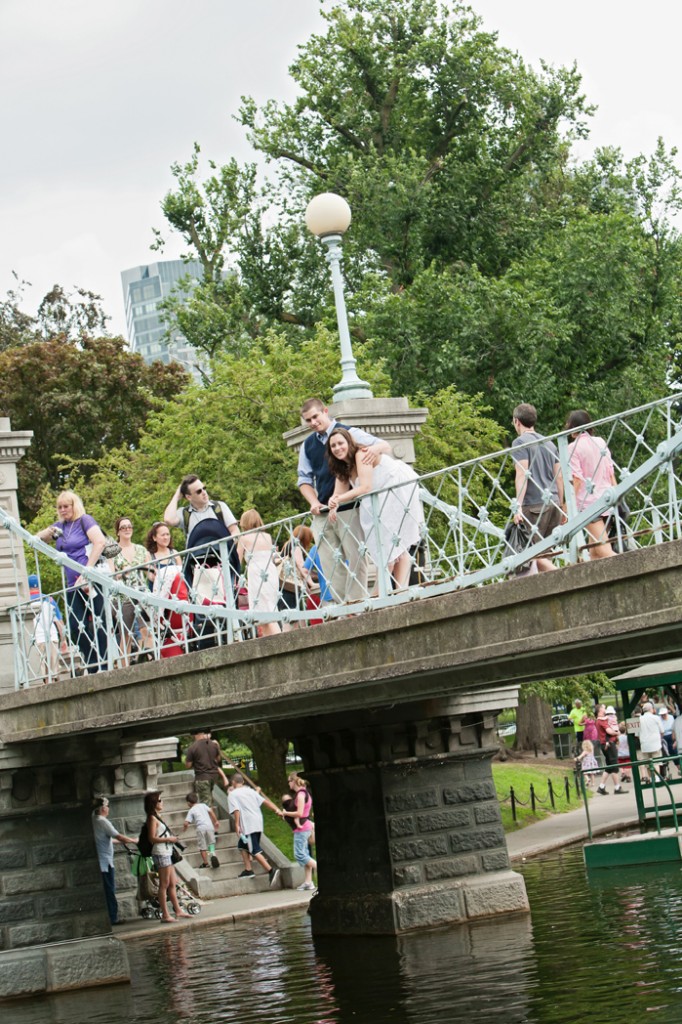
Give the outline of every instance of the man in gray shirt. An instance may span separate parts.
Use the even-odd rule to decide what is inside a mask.
[[[524,522],[530,529],[530,543],[535,543],[541,538],[548,537],[565,518],[564,505],[564,485],[560,467],[558,451],[555,444],[536,431],[537,411],[532,404],[522,403],[514,409],[512,423],[517,435],[512,444],[512,455],[515,465],[515,481],[516,497],[521,510],[514,516],[515,523]],[[539,571],[548,571],[556,568],[550,558],[542,557],[535,560]]]

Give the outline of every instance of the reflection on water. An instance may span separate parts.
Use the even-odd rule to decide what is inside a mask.
[[[533,919],[525,916],[391,938],[311,939],[307,917],[296,914],[191,930],[159,930],[159,936],[127,942],[133,984],[16,1003],[2,1017],[14,1024],[172,1024],[307,1024],[457,1024],[474,1020],[478,1024],[622,1024],[626,1021],[677,1024],[682,1020],[682,874],[671,866],[607,872],[587,881],[580,851],[567,851],[524,867]]]

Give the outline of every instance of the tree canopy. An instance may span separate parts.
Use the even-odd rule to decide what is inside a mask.
[[[293,346],[312,335],[318,324],[335,327],[331,291],[319,244],[303,227],[303,210],[312,196],[325,189],[341,193],[351,205],[354,220],[343,242],[349,313],[356,349],[365,348],[369,358],[385,357],[393,394],[433,393],[455,384],[460,392],[484,395],[500,423],[506,423],[510,407],[520,400],[533,401],[546,428],[560,426],[569,407],[589,406],[599,416],[662,394],[676,378],[679,363],[681,250],[673,219],[680,207],[679,170],[662,141],[653,155],[626,162],[617,149],[604,149],[582,164],[572,160],[571,142],[587,134],[591,112],[576,68],[529,67],[519,55],[503,47],[468,6],[434,0],[345,0],[323,10],[327,31],[303,43],[290,71],[300,93],[292,104],[243,99],[239,117],[255,150],[270,162],[267,183],[258,190],[253,166],[211,165],[203,182],[197,146],[190,161],[173,166],[177,184],[162,203],[168,223],[188,244],[187,257],[202,259],[206,277],[187,307],[168,310],[194,344],[210,352],[243,352],[273,324],[282,325]]]
[[[136,444],[149,413],[158,403],[170,400],[187,385],[188,376],[179,364],[146,364],[140,356],[130,352],[122,338],[79,336],[78,342],[61,334],[42,340],[25,340],[0,352],[0,415],[9,416],[14,430],[33,430],[32,443],[18,467],[21,517],[32,519],[40,508],[45,488],[57,490],[76,474],[87,481],[103,453],[121,446],[129,450]]]

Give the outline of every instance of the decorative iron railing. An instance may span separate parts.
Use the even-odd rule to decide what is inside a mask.
[[[43,557],[81,573],[88,585],[21,600],[11,609],[17,687],[129,664],[135,658],[161,658],[257,636],[257,631],[296,628],[497,581],[532,571],[534,560],[543,557],[558,566],[589,558],[596,545],[586,528],[602,517],[614,552],[661,543],[682,537],[679,459],[682,451],[681,397],[677,395],[590,424],[591,435],[601,437],[612,453],[615,482],[596,497],[593,478],[584,480],[577,499],[570,460],[574,436],[565,431],[526,445],[521,487],[538,484],[541,512],[554,514],[557,524],[545,538],[535,530],[527,509],[517,502],[517,449],[508,449],[371,492],[360,503],[357,515],[343,512],[338,525],[341,541],[331,539],[331,526],[325,517],[316,517],[317,544],[311,552],[301,543],[299,528],[312,522],[309,514],[282,520],[241,536],[247,550],[259,534],[253,553],[237,571],[230,538],[179,553],[175,559],[151,561],[115,576],[106,563],[87,570],[26,531],[0,508],[0,517],[10,549],[17,595],[26,594],[25,565],[40,578]],[[550,480],[534,468],[534,452],[549,439],[556,445],[558,472]],[[395,559],[406,546],[410,581],[397,589]],[[516,516],[528,534],[522,544],[507,538]],[[129,585],[140,569],[142,585]],[[60,644],[59,615],[66,641]],[[560,500],[562,481],[565,491],[565,508]],[[315,566],[325,574],[316,580]]]

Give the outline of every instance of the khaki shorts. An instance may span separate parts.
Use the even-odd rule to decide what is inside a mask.
[[[540,505],[522,507],[523,518],[531,528],[530,544],[534,544],[541,538],[546,538],[561,524],[563,516],[561,509],[557,505],[551,504],[546,506]]]

